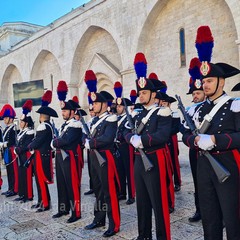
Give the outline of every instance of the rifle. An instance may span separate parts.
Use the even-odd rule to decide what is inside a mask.
[[[33,161],[35,154],[34,152],[32,155],[31,153],[31,156],[27,159],[23,165],[23,167],[28,168],[32,161]]]
[[[201,149],[200,154],[206,157],[209,161],[218,179],[219,183],[223,183],[224,182],[229,178],[230,174],[230,172],[221,164],[207,151]],[[176,95],[175,96],[178,102],[178,107],[181,112],[186,123],[194,136],[198,136],[200,132],[199,133],[199,129],[197,129],[193,121],[189,115],[186,111],[184,106],[181,100],[180,96]]]
[[[147,156],[142,149],[138,148],[137,150],[138,150],[141,156],[145,170],[146,172],[151,171],[154,166],[153,165]],[[131,128],[132,133],[137,134],[137,130],[134,125],[132,119],[132,118],[128,110],[126,102],[124,98],[122,98],[124,105],[127,117],[127,119],[129,124],[130,130]]]
[[[54,133],[54,136],[57,137],[59,136],[59,133],[56,127],[55,126],[54,120],[52,118],[52,125]]]
[[[80,117],[80,122],[81,122],[85,132],[87,135],[88,139],[91,139],[92,137],[92,135],[82,115],[80,109],[77,109],[78,113]],[[93,149],[94,152],[96,156],[99,163],[100,167],[103,167],[106,163],[106,161],[100,154],[96,149]]]

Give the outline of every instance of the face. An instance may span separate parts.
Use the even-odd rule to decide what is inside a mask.
[[[20,123],[20,128],[23,129],[27,127],[27,123],[21,120]]]
[[[10,118],[9,117],[5,117],[3,118],[5,125],[6,123],[6,125],[10,123]]]
[[[123,105],[118,105],[116,106],[117,114],[120,115],[124,112],[124,108],[125,109]]]
[[[220,77],[219,84],[217,91],[216,90],[217,85],[218,79],[217,77],[210,77],[208,78],[204,78],[202,81],[203,88],[204,92],[207,97],[212,96],[210,97],[215,96],[217,96],[222,93],[224,84],[224,80],[221,78]],[[216,94],[215,92],[216,91]]]
[[[74,116],[75,120],[79,121],[80,120],[80,116],[78,114],[74,114]]]
[[[152,95],[150,90],[149,90],[143,90],[139,91],[139,102],[143,105],[151,105],[153,104],[155,100],[156,94],[155,92],[152,92]]]
[[[195,90],[197,91],[193,91],[192,95],[193,101],[194,103],[198,103],[204,101],[205,97],[204,91],[200,90]]]
[[[70,117],[71,111],[69,110],[63,109],[62,112],[62,116],[64,120],[68,120]]]
[[[94,118],[95,114],[93,110],[89,110],[89,113],[92,118],[93,116]]]
[[[166,107],[170,107],[170,103],[168,102],[162,101],[161,106]]]
[[[96,114],[100,114],[106,111],[107,111],[108,106],[107,103],[103,102],[104,103],[98,102],[94,102],[93,105],[93,112]]]

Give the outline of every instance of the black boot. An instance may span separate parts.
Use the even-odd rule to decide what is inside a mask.
[[[188,219],[190,223],[191,222],[196,222],[201,220],[201,215],[199,211],[196,211],[194,215]]]

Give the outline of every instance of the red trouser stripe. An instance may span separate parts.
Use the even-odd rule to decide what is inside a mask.
[[[167,176],[168,174],[167,179],[169,179],[169,185],[167,187],[169,194],[170,194],[171,206],[173,209],[175,206],[175,198],[174,185],[172,176],[173,174],[172,162],[171,159],[168,147],[166,145],[166,150],[164,152],[165,157],[166,161],[166,166]]]
[[[119,231],[120,225],[120,218],[118,201],[116,191],[116,187],[114,179],[117,176],[118,179],[116,168],[114,159],[112,154],[109,150],[105,150],[108,163],[108,178],[109,188],[110,202],[112,210],[112,215],[115,227],[114,226],[114,231],[117,232]],[[119,183],[119,178],[118,181]]]
[[[174,153],[174,161],[176,168],[179,181],[179,182],[181,186],[181,180],[180,167],[178,155],[179,151],[178,146],[178,141],[177,136],[176,134],[172,136],[173,145]]]
[[[45,208],[49,206],[49,203],[47,194],[46,185],[44,184],[48,184],[52,183],[46,177],[43,170],[41,155],[39,151],[37,150],[35,150],[36,158],[36,170],[38,182],[41,190],[41,194],[43,206]]]
[[[81,209],[80,204],[81,206],[80,199],[80,183],[79,181],[77,168],[75,159],[73,151],[69,151],[70,159],[70,166],[71,172],[72,186],[74,201],[74,208],[76,213],[76,217],[80,217],[81,215]]]
[[[240,154],[238,150],[236,149],[234,150],[232,150],[234,157],[235,160],[238,167],[239,177],[239,186],[240,184]],[[239,192],[239,218],[240,216],[240,190]]]
[[[169,240],[171,239],[170,232],[170,219],[169,212],[168,199],[167,192],[166,173],[165,158],[164,153],[165,149],[160,149],[156,151],[156,152],[158,160],[159,171],[161,188],[162,209],[163,211],[164,223],[166,234],[167,239],[165,240]]]
[[[18,193],[19,180],[18,177],[18,165],[16,160],[16,156],[14,152],[14,148],[12,147],[10,147],[10,150],[13,162],[12,161],[14,173],[14,192],[17,193]]]
[[[134,174],[134,150],[133,145],[132,147],[129,143],[128,147],[129,146],[130,164],[130,174],[131,194],[134,199],[135,197],[135,189]]]

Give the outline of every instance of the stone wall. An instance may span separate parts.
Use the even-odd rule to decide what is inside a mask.
[[[135,88],[135,74],[133,68],[133,60],[136,52],[141,51],[145,53],[148,61],[148,72],[156,72],[161,80],[167,81],[169,94],[179,94],[183,96],[183,100],[187,105],[192,99],[184,94],[188,91],[188,66],[191,58],[197,56],[196,50],[194,45],[197,28],[201,25],[210,25],[214,36],[215,43],[212,62],[224,61],[239,68],[240,62],[240,4],[239,0],[139,0],[92,0],[83,7],[78,8],[49,25],[14,47],[10,53],[0,59],[0,69],[1,103],[9,102],[13,105],[12,83],[35,80],[44,78],[44,87],[55,91],[59,80],[64,79],[69,83],[69,98],[74,95],[78,95],[82,106],[87,107],[87,89],[83,81],[85,71],[90,68],[96,72],[99,82],[98,89],[113,92],[112,88],[115,81],[122,81],[124,88],[124,96],[128,96],[131,89]],[[180,67],[180,60],[179,31],[183,27],[185,31],[186,61],[186,67]],[[232,86],[240,80],[236,77],[226,81],[226,89],[229,93]],[[56,92],[54,92],[52,106],[60,113]],[[231,94],[237,97],[237,92]]]

